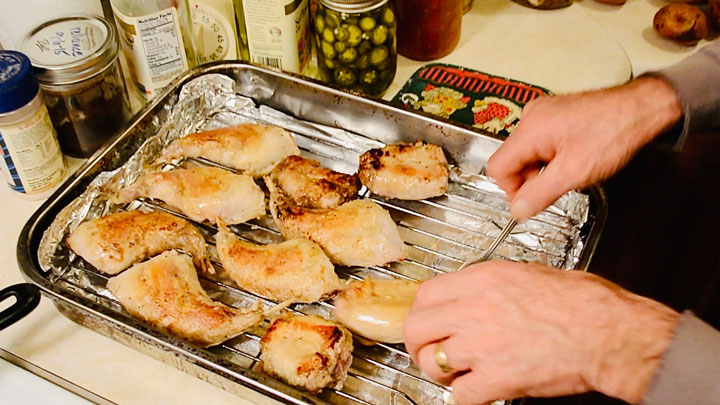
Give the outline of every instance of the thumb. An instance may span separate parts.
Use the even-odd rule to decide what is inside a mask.
[[[553,203],[568,190],[566,181],[564,180],[565,174],[553,160],[545,168],[541,173],[529,179],[520,187],[511,203],[511,214],[519,220],[525,220],[535,215]]]

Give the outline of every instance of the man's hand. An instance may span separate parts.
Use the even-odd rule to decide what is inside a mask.
[[[567,272],[539,265],[498,261],[491,261],[426,281],[419,290],[412,309],[405,323],[405,340],[408,351],[419,366],[435,380],[452,386],[454,397],[458,404],[481,404],[495,400],[529,396],[544,397],[565,395],[594,390],[634,403],[640,401],[664,351],[668,345],[679,314],[661,304],[628,292],[594,275],[577,271]],[[448,364],[455,372],[443,373],[435,362],[434,355],[438,341],[447,355]]]
[[[514,132],[489,160],[486,168],[488,173],[509,196],[512,214],[520,219],[529,218],[551,204],[567,191],[585,187],[607,178],[624,166],[638,150],[680,120],[682,110],[674,90],[663,80],[655,78],[642,78],[616,88],[550,97],[541,97],[526,105],[523,111],[521,120]],[[542,174],[536,175],[542,165],[547,165]]]

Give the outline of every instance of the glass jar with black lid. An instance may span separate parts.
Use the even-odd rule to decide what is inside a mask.
[[[318,59],[318,67],[323,80],[341,87],[370,95],[381,95],[393,81],[397,66],[396,31],[396,18],[392,4],[387,0],[321,0],[314,16],[314,25]]]
[[[108,139],[124,128],[131,115],[129,99],[118,56],[118,41],[115,29],[109,22],[99,17],[87,15],[79,15],[55,19],[42,24],[30,31],[21,41],[17,48],[29,57],[44,94],[44,98],[62,150],[66,155],[82,158],[89,157]]]

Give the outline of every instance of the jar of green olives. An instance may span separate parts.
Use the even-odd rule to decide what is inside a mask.
[[[391,3],[387,0],[321,0],[314,16],[314,26],[316,39],[319,70],[323,80],[341,87],[370,95],[380,95],[386,90],[393,80],[396,72],[397,62],[396,35],[396,17]]]

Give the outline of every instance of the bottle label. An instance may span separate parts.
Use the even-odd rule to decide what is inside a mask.
[[[243,0],[242,4],[247,34],[250,57],[253,62],[279,68],[288,71],[299,73],[304,70],[310,58],[310,40],[308,0]]]
[[[120,41],[130,68],[131,74],[139,90],[144,94],[147,99],[151,98],[164,88],[181,72],[188,69],[188,63],[183,44],[179,21],[176,9],[172,7],[159,12],[138,17],[133,17],[122,14],[114,5],[113,9],[120,34]]]
[[[0,144],[3,156],[2,163],[2,169],[7,175],[10,186],[16,191],[28,194],[39,193],[51,189],[64,179],[66,170],[65,163],[46,108],[44,104],[37,112],[28,119],[20,123],[9,126],[0,126]]]
[[[234,26],[234,17],[233,4],[231,0],[199,0],[190,3],[194,40],[199,64],[216,61],[237,59],[237,44]]]

